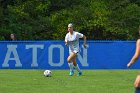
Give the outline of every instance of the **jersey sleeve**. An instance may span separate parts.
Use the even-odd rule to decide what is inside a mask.
[[[77,34],[79,38],[83,38],[84,35],[83,34],[78,32]]]

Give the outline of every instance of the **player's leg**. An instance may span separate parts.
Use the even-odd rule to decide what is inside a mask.
[[[74,67],[78,72],[78,76],[82,75],[82,73],[76,61],[76,55],[75,58],[73,60]]]
[[[78,76],[82,75],[82,71],[80,70],[79,66],[76,61],[77,53],[76,55],[73,59],[74,68],[78,71]]]
[[[136,90],[135,89],[135,93],[140,93],[140,76],[139,74],[136,78],[135,83],[134,81],[134,86]]]
[[[140,88],[140,76],[139,74],[136,78],[135,82],[134,83],[134,87],[136,88]]]
[[[70,69],[70,74],[68,75],[72,76],[74,73],[73,68],[74,68],[73,64],[73,60],[75,56],[75,53],[71,52],[68,58],[67,59]]]

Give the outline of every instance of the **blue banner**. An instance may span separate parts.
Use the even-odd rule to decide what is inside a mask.
[[[67,69],[69,68],[67,63],[68,51],[68,47],[66,47],[64,41],[1,41],[0,44],[0,48],[1,52],[0,57],[0,69],[8,68],[13,69]],[[77,62],[82,69],[124,69],[128,68],[126,66],[134,54],[135,50],[135,41],[87,41],[87,45],[88,47],[86,49],[82,47],[83,41],[80,42],[81,51],[78,55],[77,58]],[[137,62],[131,67],[136,69],[140,68],[140,62]]]

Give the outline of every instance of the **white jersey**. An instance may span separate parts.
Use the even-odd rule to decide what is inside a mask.
[[[71,36],[70,32],[66,34],[65,41],[68,41],[69,48],[69,52],[71,55],[71,52],[78,53],[80,49],[79,48],[79,38],[83,38],[83,34],[82,34],[78,32],[73,31],[73,34]]]

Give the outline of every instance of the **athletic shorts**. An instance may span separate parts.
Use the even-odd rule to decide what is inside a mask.
[[[79,52],[80,51],[73,50],[75,51],[69,51],[69,55],[73,52],[77,55]]]

